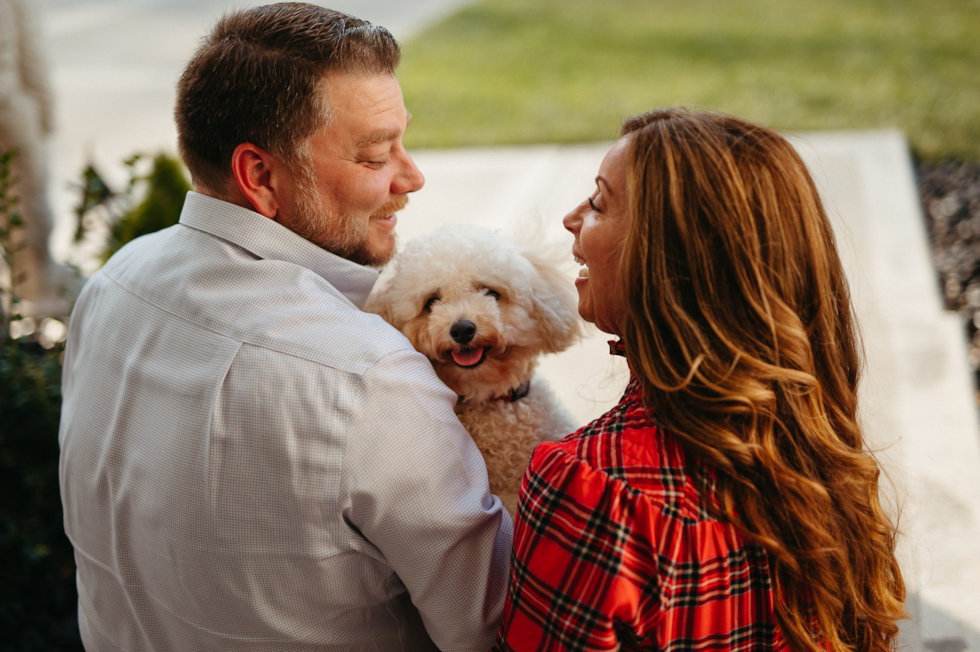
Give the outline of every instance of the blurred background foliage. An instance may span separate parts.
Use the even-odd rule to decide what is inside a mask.
[[[0,630],[3,634],[0,650],[81,650],[77,627],[73,549],[63,531],[58,479],[58,429],[60,414],[61,343],[46,349],[28,334],[14,340],[6,334],[0,348],[0,398],[3,418],[0,422]]]
[[[94,231],[95,237],[104,241],[97,256],[104,263],[123,246],[136,238],[178,223],[186,193],[192,189],[186,173],[178,158],[159,152],[148,164],[143,154],[136,154],[122,162],[128,171],[128,181],[121,191],[113,191],[92,163],[83,170],[81,182],[76,185],[80,195],[75,211],[77,227],[74,241],[81,242]]]
[[[22,225],[11,164],[17,152],[0,150],[0,242],[4,263],[4,283],[0,291],[1,318],[0,323],[0,649],[24,651],[81,650],[77,629],[73,550],[63,530],[58,480],[58,430],[60,414],[61,344],[41,335],[51,332],[55,322],[49,319],[45,329],[36,329],[33,320],[20,319],[16,286],[23,278],[14,264],[14,253],[20,241],[18,231]]]
[[[404,45],[399,76],[413,122],[405,137],[408,148],[612,140],[623,117],[655,108],[683,104],[711,106],[782,130],[893,128],[903,129],[919,159],[980,159],[980,2],[969,0],[485,0],[471,6]]]
[[[128,206],[120,216],[112,221],[108,242],[102,258],[106,260],[128,242],[140,236],[160,230],[178,222],[186,194],[191,188],[181,163],[174,157],[162,153],[154,156],[149,173],[143,177],[134,173],[129,184]],[[125,162],[134,170],[141,157],[137,156]],[[137,200],[134,193],[140,183],[146,184]]]

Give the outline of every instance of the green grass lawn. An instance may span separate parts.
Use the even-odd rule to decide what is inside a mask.
[[[606,140],[613,138],[623,117],[654,108],[682,104],[711,106],[784,130],[812,130],[898,127],[907,134],[918,157],[980,160],[980,3],[976,0],[483,0],[405,43],[399,75],[413,122],[406,137],[408,147],[429,147]]]

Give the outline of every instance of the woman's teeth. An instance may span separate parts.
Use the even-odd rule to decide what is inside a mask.
[[[574,254],[573,253],[573,258],[576,263],[583,266],[583,269],[579,270],[578,276],[586,279],[589,275],[589,270],[584,259]]]
[[[585,260],[573,254],[573,258],[575,262],[581,265],[585,265]]]

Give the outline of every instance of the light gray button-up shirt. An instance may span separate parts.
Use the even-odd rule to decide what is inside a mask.
[[[61,431],[61,486],[66,530],[76,550],[80,626],[87,650],[236,650],[403,650],[432,648],[427,635],[443,650],[487,650],[492,644],[504,600],[512,534],[511,520],[496,497],[489,494],[485,462],[452,411],[456,396],[438,380],[427,360],[381,318],[360,311],[378,273],[326,252],[258,213],[190,192],[179,225],[139,239],[123,248],[88,282],[72,316],[65,361]]]

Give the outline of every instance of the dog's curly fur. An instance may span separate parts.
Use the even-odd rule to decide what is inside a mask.
[[[486,460],[491,490],[514,515],[521,481],[534,447],[543,440],[555,440],[573,431],[577,426],[542,378],[533,375],[540,354],[563,351],[581,334],[574,287],[544,254],[518,247],[514,242],[489,230],[466,226],[450,226],[412,240],[393,260],[364,308],[381,316],[409,339],[414,347],[429,358],[438,376],[460,397],[455,410]],[[497,400],[529,381],[528,395],[515,401]],[[468,324],[460,338],[459,324]]]

